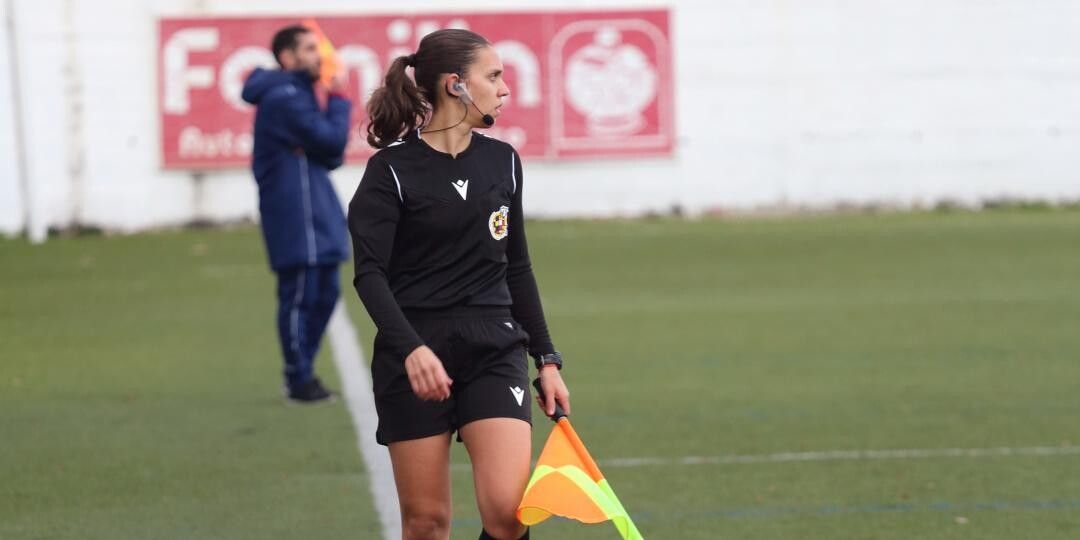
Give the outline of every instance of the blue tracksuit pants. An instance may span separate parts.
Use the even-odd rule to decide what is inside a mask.
[[[284,377],[288,388],[295,388],[308,382],[314,376],[313,364],[319,348],[320,341],[340,294],[338,263],[328,265],[291,267],[277,271],[278,282],[277,287],[278,302],[277,325],[284,358]]]

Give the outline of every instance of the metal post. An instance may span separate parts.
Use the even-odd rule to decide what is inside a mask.
[[[16,18],[16,0],[6,0],[6,7],[9,47],[11,58],[11,75],[13,107],[13,119],[15,135],[16,173],[19,179],[25,222],[25,231],[31,243],[38,244],[43,243],[47,237],[47,226],[38,214],[36,194],[30,178],[26,149],[27,140],[22,93],[21,67],[21,57],[19,53]]]

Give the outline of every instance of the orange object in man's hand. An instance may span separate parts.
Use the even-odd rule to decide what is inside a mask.
[[[340,72],[341,64],[333,44],[323,32],[313,17],[302,21],[302,25],[311,30],[316,36],[318,40],[318,47],[320,58],[320,82],[333,91],[340,91],[335,88],[334,81],[335,76]]]

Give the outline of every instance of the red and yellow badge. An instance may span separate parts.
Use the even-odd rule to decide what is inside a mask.
[[[489,230],[492,236],[496,240],[502,240],[508,235],[508,214],[509,208],[506,206],[501,206],[498,210],[494,211],[489,218]]]

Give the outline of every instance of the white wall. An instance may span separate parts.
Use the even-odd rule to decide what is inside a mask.
[[[1080,24],[1080,2],[1069,0],[936,0],[688,0],[672,2],[677,100],[677,151],[673,158],[526,163],[526,209],[534,216],[634,214],[679,205],[694,213],[716,208],[748,209],[778,204],[824,206],[845,202],[882,202],[900,205],[929,204],[946,197],[970,203],[1001,196],[1054,199],[1080,199],[1080,49],[1074,35]],[[256,192],[247,171],[213,172],[196,181],[191,173],[160,171],[156,86],[157,16],[291,14],[312,6],[319,13],[446,11],[445,1],[401,0],[388,9],[383,2],[352,0],[215,0],[15,0],[22,73],[28,175],[36,190],[37,209],[50,225],[86,224],[127,231],[200,219],[227,220],[256,216]],[[0,232],[18,232],[23,218],[13,206],[10,144],[0,148]],[[350,195],[363,170],[349,166],[335,174],[343,199]],[[506,1],[461,0],[452,5],[467,10],[505,10]],[[521,9],[576,8],[578,4],[561,1],[515,2]],[[652,6],[653,2],[604,0],[591,5],[615,7]],[[9,114],[0,114],[0,142],[10,135]]]
[[[1080,28],[1080,3],[1073,1],[885,0],[856,2],[791,0],[770,2],[725,2],[706,25],[679,16],[682,50],[709,51],[695,58],[679,57],[681,122],[692,121],[691,103],[700,105],[697,123],[713,124],[712,133],[682,124],[684,168],[692,191],[709,193],[709,199],[723,204],[746,205],[786,200],[793,203],[825,204],[839,200],[912,202],[951,198],[969,201],[1002,195],[1053,198],[1080,196],[1080,46],[1072,29]],[[703,84],[692,84],[695,74]]]

